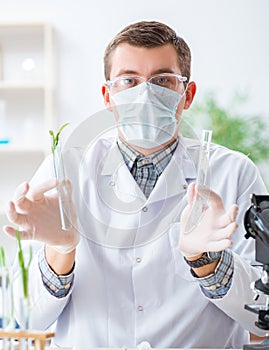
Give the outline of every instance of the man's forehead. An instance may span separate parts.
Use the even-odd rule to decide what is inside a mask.
[[[170,44],[168,44],[152,48],[142,47],[133,46],[126,43],[122,43],[115,49],[111,57],[111,77],[118,76],[122,74],[141,75],[146,74],[144,75],[168,72],[180,73],[178,58],[177,53],[174,47]]]

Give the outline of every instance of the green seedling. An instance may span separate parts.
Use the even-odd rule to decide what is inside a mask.
[[[66,123],[60,127],[59,131],[55,134],[54,133],[52,130],[49,130],[49,134],[51,135],[52,139],[51,149],[53,154],[54,154],[56,148],[59,142],[59,138],[60,134],[64,128],[68,125],[70,124],[68,123]]]
[[[23,294],[25,299],[27,299],[29,298],[28,281],[29,273],[29,269],[32,259],[33,254],[32,253],[32,246],[29,247],[29,259],[27,264],[26,266],[25,261],[22,249],[21,242],[20,232],[17,229],[16,231],[16,236],[18,244],[18,255],[19,263],[21,270],[22,279],[23,287]]]
[[[5,253],[4,249],[1,245],[0,250],[0,268],[5,267],[6,267],[6,264]]]

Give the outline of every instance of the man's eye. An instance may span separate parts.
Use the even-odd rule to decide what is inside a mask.
[[[158,80],[160,84],[164,84],[168,82],[168,78],[161,77],[163,78],[159,78],[159,80]]]
[[[165,85],[169,83],[169,79],[166,77],[156,77],[153,81],[154,84],[161,85]]]
[[[136,84],[136,80],[133,78],[123,78],[122,80],[122,84],[126,86],[134,86]]]

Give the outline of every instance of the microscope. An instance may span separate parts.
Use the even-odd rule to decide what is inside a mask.
[[[269,195],[259,195],[251,194],[251,205],[245,214],[244,220],[244,224],[246,231],[245,237],[247,238],[251,237],[255,239],[255,247],[256,261],[261,263],[262,268],[261,278],[254,282],[252,286],[256,295],[255,300],[256,302],[262,294],[265,298],[265,304],[249,304],[245,305],[245,309],[258,315],[258,319],[254,324],[261,329],[269,331]],[[243,350],[269,350],[269,336],[261,344],[252,344],[244,345]]]

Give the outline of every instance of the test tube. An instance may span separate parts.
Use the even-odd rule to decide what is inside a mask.
[[[202,135],[202,139],[199,152],[199,156],[197,174],[196,185],[196,189],[195,196],[191,210],[185,229],[185,234],[190,233],[198,224],[200,220],[203,213],[204,206],[206,205],[206,198],[198,194],[199,185],[205,186],[206,184],[208,170],[209,160],[210,147],[212,136],[212,130],[203,130]]]
[[[64,167],[61,149],[60,145],[59,143],[54,151],[53,156],[55,175],[58,181],[57,192],[58,190],[58,198],[60,214],[62,229],[67,231],[72,229],[71,216],[70,201],[67,187],[66,182]]]

